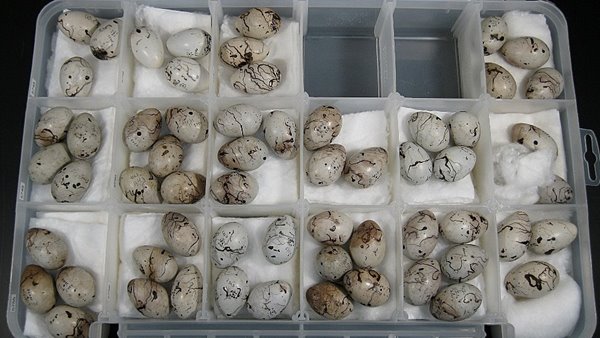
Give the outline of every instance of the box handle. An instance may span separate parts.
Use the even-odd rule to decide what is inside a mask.
[[[600,186],[600,150],[598,144],[597,138],[593,130],[582,128],[580,128],[580,135],[584,158],[584,169],[586,185],[589,186]]]

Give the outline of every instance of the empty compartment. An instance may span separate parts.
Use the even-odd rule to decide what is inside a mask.
[[[348,8],[329,6],[320,3],[313,7],[309,5],[306,32],[304,38],[304,71],[305,91],[312,97],[334,96],[374,97],[379,95],[378,56],[378,37],[375,31],[375,27],[380,11],[380,2],[374,1],[359,4],[365,8]]]
[[[445,8],[441,8],[428,4],[422,4],[400,1],[397,6],[393,15],[394,42],[396,63],[396,91],[405,96],[411,97],[446,98],[477,97],[478,93],[471,94],[470,89],[461,87],[469,85],[461,83],[460,65],[469,61],[472,57],[466,57],[462,61],[463,51],[467,56],[471,50],[460,51],[463,46],[460,40],[466,38],[457,28],[470,24],[469,20],[462,20],[463,14],[468,14],[464,2],[447,3]],[[479,92],[480,83],[476,82],[476,87]]]

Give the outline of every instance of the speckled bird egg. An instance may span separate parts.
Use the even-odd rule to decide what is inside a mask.
[[[49,311],[43,318],[49,333],[54,337],[60,338],[69,337],[78,337],[87,338],[89,334],[89,327],[95,320],[92,314],[89,313],[82,309],[66,305],[58,305]]]
[[[562,74],[557,70],[553,68],[540,68],[534,72],[528,80],[526,90],[526,97],[529,99],[554,99],[559,97],[564,88],[564,80]]]
[[[350,297],[354,300],[365,306],[374,307],[380,306],[384,304],[389,300],[391,289],[388,279],[382,274],[372,269],[366,268],[358,268],[350,271],[345,274],[343,280],[344,287]]]
[[[452,139],[455,145],[473,147],[477,144],[480,138],[481,128],[479,121],[476,116],[463,111],[455,113],[450,117],[448,125]]]
[[[346,273],[352,269],[352,260],[349,254],[342,246],[336,245],[330,245],[322,248],[318,253],[316,257],[316,270],[320,277],[331,282],[338,282]]]
[[[160,192],[164,202],[174,204],[192,204],[197,202],[205,195],[206,179],[202,174],[189,171],[176,171],[166,176],[161,185]]]
[[[360,188],[367,188],[373,186],[383,175],[387,173],[388,155],[386,150],[381,147],[370,147],[372,148],[367,148],[353,154],[347,159],[343,173],[345,180],[355,187]]]
[[[122,19],[112,19],[100,25],[93,33],[90,40],[90,49],[92,54],[99,60],[108,60],[118,56],[120,47],[120,42],[119,38],[122,25]]]
[[[288,282],[280,280],[274,280],[256,285],[251,291],[247,300],[247,310],[254,318],[261,319],[271,319],[276,317],[282,313],[290,302],[292,295],[292,287]]]
[[[513,268],[504,278],[504,285],[508,293],[519,298],[539,298],[549,293],[557,287],[560,281],[560,273],[554,266],[547,262],[541,261],[530,261]]]
[[[69,250],[65,241],[57,234],[49,230],[41,228],[31,228],[27,231],[26,236],[25,243],[27,251],[35,263],[46,269],[50,269],[51,270],[61,268],[65,263],[67,259]]]
[[[89,44],[91,36],[100,25],[100,23],[94,15],[81,11],[70,10],[66,10],[58,16],[58,28],[63,34],[72,40],[80,44]]]
[[[209,85],[209,74],[207,70],[194,59],[183,57],[175,57],[166,64],[164,72],[167,81],[175,88],[185,92],[200,92],[206,90]]]
[[[422,184],[429,180],[433,172],[433,166],[432,161],[428,153],[422,147],[415,143],[411,142],[403,142],[399,148],[400,161],[399,164],[401,176],[410,183],[414,185]]]
[[[296,157],[298,150],[298,136],[296,124],[294,120],[290,115],[283,111],[275,110],[266,115],[263,121],[263,131],[266,142],[268,145],[278,157],[287,160],[292,159]]]
[[[445,122],[440,118],[434,114],[423,111],[412,113],[408,120],[408,126],[410,134],[415,143],[416,143],[428,151],[433,152],[438,152],[445,148],[449,145],[450,137],[450,132]]]
[[[100,125],[94,116],[88,113],[81,113],[74,118],[70,125],[68,134],[67,135],[67,145],[70,152],[75,158],[82,159],[84,160],[93,158],[99,150],[102,143],[102,130]]]
[[[238,68],[250,63],[264,60],[269,55],[270,49],[260,40],[247,37],[235,37],[222,43],[219,53],[221,60],[225,63],[233,67]]]
[[[36,125],[34,133],[34,140],[37,145],[41,147],[57,143],[66,137],[67,131],[73,117],[73,112],[68,107],[54,107],[42,114]]]
[[[201,58],[209,54],[211,50],[211,41],[212,39],[210,34],[202,29],[196,28],[190,28],[176,33],[172,35],[167,39],[166,44],[168,50],[173,56],[180,57],[186,57],[194,59],[197,58]]]
[[[315,185],[322,186],[326,186],[330,185],[339,179],[342,175],[346,159],[346,151],[343,145],[337,144],[329,144],[313,152],[310,157],[307,164],[306,173],[310,182]]]
[[[90,304],[95,300],[96,292],[96,285],[94,277],[87,271],[84,268],[75,266],[63,267],[56,277],[56,289],[61,298],[69,305],[76,307],[82,307]]]
[[[171,304],[174,312],[179,318],[186,319],[192,317],[199,309],[202,301],[203,285],[203,278],[201,273],[195,265],[190,264],[183,267],[176,276],[173,282],[170,295]]]
[[[480,238],[488,230],[488,220],[478,212],[466,210],[455,210],[446,214],[439,224],[439,231],[440,235],[449,241],[454,243],[461,244],[470,242]]]
[[[476,245],[468,244],[460,244],[449,248],[440,259],[440,265],[442,273],[448,278],[454,281],[463,282],[473,279],[483,272],[487,264],[488,256],[484,249]]]
[[[263,61],[259,61],[254,63],[248,64],[237,69],[232,75],[230,79],[231,85],[236,89],[242,92],[250,94],[264,94],[269,92],[278,87],[281,81],[281,71],[276,65]]]
[[[159,247],[147,245],[143,245],[136,248],[133,252],[133,258],[139,271],[146,277],[159,283],[164,283],[173,279],[178,271],[178,266],[174,256],[167,250]]]
[[[248,173],[237,171],[224,174],[218,177],[215,182],[211,185],[210,193],[213,198],[220,203],[225,204],[249,204],[256,198],[259,188],[258,183],[254,177]]]
[[[518,123],[512,126],[511,141],[518,143],[523,145],[532,151],[543,150],[548,151],[552,154],[554,160],[558,155],[558,147],[554,139],[546,132],[540,128],[530,124],[524,123]]]
[[[183,142],[188,143],[201,143],[208,137],[208,120],[205,112],[196,110],[192,108],[183,106],[168,108],[165,115],[167,126],[171,133],[177,137]]]
[[[455,182],[462,179],[471,173],[476,163],[476,153],[471,148],[463,146],[452,146],[443,150],[437,154],[433,162],[433,170],[434,174],[438,179],[450,182]]]
[[[304,125],[304,146],[309,150],[315,150],[331,143],[334,138],[338,136],[341,130],[343,122],[341,112],[335,107],[322,105],[313,110],[309,115]]]
[[[215,300],[216,304],[225,317],[230,318],[235,316],[245,305],[250,293],[249,282],[247,275],[244,270],[236,266],[230,266],[220,272],[215,282]]]
[[[27,265],[21,275],[20,284],[20,298],[28,309],[36,313],[45,313],[51,309],[55,305],[56,301],[54,281],[51,275],[43,268],[37,265]]]
[[[269,8],[251,8],[236,18],[234,25],[237,32],[244,36],[259,39],[264,39],[272,36],[278,32],[281,26],[281,17],[273,10]]]
[[[351,218],[346,214],[342,212],[333,210],[325,210],[311,217],[307,223],[307,230],[312,237],[317,241],[323,244],[332,245],[344,245],[350,238],[353,231],[353,223]]]
[[[403,251],[405,256],[414,260],[426,258],[432,252],[436,246],[439,232],[439,225],[435,215],[430,210],[420,210],[411,216],[403,227],[402,231]]]
[[[144,168],[138,167],[129,167],[121,172],[119,180],[119,185],[123,194],[124,194],[126,198],[132,202],[139,204],[160,203],[160,197],[158,189],[158,180],[151,172]]]
[[[138,62],[144,66],[150,68],[157,68],[161,67],[164,61],[164,48],[162,40],[157,33],[148,27],[143,26],[135,28],[130,36],[130,43],[133,55]]]
[[[294,256],[296,245],[296,232],[294,220],[291,216],[285,215],[274,220],[268,227],[263,239],[262,248],[263,253],[266,259],[273,264],[283,264],[289,261]]]
[[[466,319],[470,317],[477,312],[483,301],[483,297],[481,292],[476,286],[466,283],[456,283],[448,286],[440,290],[432,299],[430,303],[430,312],[436,319],[447,321],[458,321]]]
[[[528,220],[524,220],[517,217],[509,216],[497,225],[498,240],[499,260],[509,262],[514,261],[523,256],[527,250],[531,237],[531,226]]]
[[[129,281],[127,285],[127,291],[131,304],[145,317],[158,319],[167,317],[169,313],[169,296],[165,288],[160,284],[150,279],[144,278],[136,278]]]
[[[79,202],[88,190],[92,177],[92,167],[89,162],[81,160],[76,160],[64,166],[54,177],[51,187],[51,195],[58,203],[71,202]]]
[[[229,222],[218,227],[212,236],[211,245],[211,260],[216,268],[225,268],[234,265],[246,252],[248,248],[248,234],[245,227],[241,224],[236,222]]]
[[[359,225],[354,231],[349,242],[349,251],[355,265],[359,267],[375,267],[381,264],[385,256],[386,250],[386,244],[384,234],[382,229],[374,220],[366,220]]]
[[[427,304],[437,293],[441,285],[442,279],[440,266],[437,260],[430,258],[426,258],[414,262],[404,273],[404,278],[403,282],[404,288],[404,298],[407,303],[417,306]]]
[[[500,49],[506,40],[506,36],[508,33],[508,27],[505,20],[499,16],[491,16],[484,18],[481,22],[482,40],[484,55],[490,55],[494,53]]]
[[[531,226],[531,238],[528,249],[538,254],[544,254],[548,255],[561,250],[569,245],[576,238],[578,231],[576,225],[568,221],[557,219],[545,219],[533,223]]]
[[[94,72],[90,64],[83,58],[75,55],[64,62],[60,69],[59,78],[61,88],[64,95],[68,97],[81,97],[88,96],[91,90],[94,78]]]
[[[140,152],[148,150],[160,136],[162,120],[160,111],[154,108],[148,108],[138,112],[127,121],[123,130],[123,140],[129,150],[133,152]]]
[[[539,187],[538,189],[539,199],[537,203],[544,204],[548,204],[567,203],[571,201],[573,197],[574,193],[572,187],[561,177],[555,174],[553,180],[549,185]]]
[[[161,218],[161,230],[166,243],[173,253],[185,257],[195,256],[199,251],[201,243],[201,237],[196,225],[183,214],[176,212],[168,212]]]
[[[529,69],[535,69],[541,67],[548,61],[551,51],[545,42],[535,37],[529,37],[520,37],[506,41],[499,51],[503,54],[505,60],[512,65],[520,68]]]
[[[486,92],[495,99],[511,99],[515,96],[517,88],[516,82],[512,74],[505,68],[495,63],[489,62],[485,62],[486,86]]]
[[[342,287],[330,282],[320,282],[307,289],[306,294],[306,300],[310,307],[318,314],[327,319],[334,320],[342,319],[348,316],[354,309],[352,301],[342,288]]]
[[[222,145],[217,154],[218,161],[228,169],[250,171],[259,168],[267,159],[268,151],[267,147],[263,141],[253,136],[247,136],[235,139]]]
[[[180,169],[184,155],[183,147],[179,139],[172,135],[164,135],[154,143],[151,148],[148,155],[148,165],[147,167],[151,173],[160,178],[165,177],[171,173]]]
[[[254,135],[260,127],[263,120],[262,113],[254,106],[246,104],[236,104],[219,111],[213,123],[214,128],[220,133],[229,137],[238,137]]]
[[[70,156],[64,143],[56,143],[41,149],[33,155],[29,163],[28,170],[29,176],[32,182],[40,184],[46,184],[50,183],[57,172],[65,165],[71,161]]]

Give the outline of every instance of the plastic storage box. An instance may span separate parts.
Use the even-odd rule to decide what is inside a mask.
[[[19,297],[19,282],[22,269],[32,261],[24,249],[24,236],[33,218],[54,213],[76,214],[95,219],[101,225],[97,257],[103,278],[97,281],[99,314],[98,321],[92,326],[91,336],[106,336],[109,324],[117,324],[120,337],[277,337],[281,336],[332,337],[482,337],[493,333],[509,338],[515,334],[500,304],[503,277],[500,273],[495,226],[505,212],[521,209],[538,218],[550,213],[564,214],[578,226],[578,236],[571,245],[571,276],[581,288],[581,309],[571,336],[591,337],[596,327],[584,170],[566,23],[562,14],[552,3],[544,1],[396,1],[273,0],[114,1],[57,0],[45,7],[38,17],[30,87],[26,111],[17,200],[12,270],[7,319],[13,334],[23,336],[27,312]],[[185,155],[195,157],[207,179],[206,196],[194,205],[135,205],[125,199],[118,185],[118,176],[130,163],[129,152],[121,140],[123,127],[128,118],[142,108],[155,107],[162,111],[173,105],[188,105],[208,112],[210,127],[217,111],[240,101],[264,109],[287,109],[294,112],[300,139],[305,118],[319,104],[332,104],[345,113],[383,110],[387,127],[386,147],[390,156],[388,188],[389,197],[373,203],[314,202],[309,196],[308,182],[303,171],[309,153],[302,147],[289,172],[294,178],[283,190],[284,202],[268,200],[244,206],[223,206],[210,198],[209,189],[220,167],[216,159],[218,138],[212,126],[202,149]],[[490,220],[490,228],[480,242],[491,258],[481,279],[484,286],[484,310],[469,320],[451,323],[428,318],[409,318],[403,298],[403,279],[402,226],[411,213],[426,207],[439,214],[459,208],[479,211]],[[159,215],[168,211],[178,211],[192,217],[202,231],[201,261],[199,265],[204,279],[203,301],[195,320],[153,320],[121,316],[119,307],[124,282],[120,277],[123,226],[127,218],[152,213]],[[286,311],[287,318],[265,321],[252,320],[247,314],[232,320],[219,319],[214,308],[212,293],[216,276],[209,259],[210,238],[217,218],[271,217],[290,213],[296,220],[298,246],[293,261],[282,270],[267,269],[272,276],[288,280],[294,288],[292,301]],[[392,295],[384,310],[370,316],[368,309],[362,309],[346,320],[336,321],[323,320],[310,309],[304,295],[316,274],[312,265],[316,244],[304,228],[309,216],[328,208],[348,212],[355,220],[368,217],[384,222],[388,245],[385,269],[392,286]],[[398,145],[399,111],[402,107],[435,111],[467,111],[477,116],[482,126],[482,138],[475,149],[479,160],[472,175],[476,198],[467,204],[409,203],[403,199],[400,184]],[[494,198],[490,115],[513,112],[527,114],[549,109],[559,110],[567,178],[575,193],[571,203],[563,205],[504,205]],[[129,44],[129,35],[135,26],[136,9],[141,5],[211,15],[212,51],[210,57],[210,87],[207,93],[183,97],[134,97],[135,62]],[[254,6],[274,8],[285,20],[293,20],[299,24],[297,51],[299,72],[296,92],[291,95],[278,95],[229,97],[220,95],[218,69],[221,65],[218,55],[220,30],[225,15],[238,15],[246,9]],[[58,204],[49,196],[38,198],[27,172],[28,161],[38,148],[33,141],[34,126],[40,115],[50,107],[68,106],[76,112],[93,111],[102,119],[109,149],[105,163],[93,163],[104,175],[96,198],[82,203]],[[496,100],[486,94],[480,23],[481,17],[502,14],[513,9],[544,14],[552,37],[554,62],[565,78],[565,90],[557,100]],[[50,70],[47,64],[53,53],[57,17],[65,9],[86,11],[104,19],[122,17],[120,56],[114,62],[116,83],[113,94],[76,98],[50,96],[46,85]],[[361,132],[377,134],[383,131],[366,129]]]

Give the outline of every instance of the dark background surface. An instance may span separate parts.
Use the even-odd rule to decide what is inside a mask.
[[[3,82],[0,94],[1,109],[0,136],[1,155],[0,160],[0,205],[1,209],[0,224],[0,337],[11,337],[6,322],[6,309],[14,223],[18,172],[23,123],[25,111],[34,41],[35,21],[39,12],[48,1],[36,0],[13,0],[3,2],[2,19],[2,47],[0,53],[2,59],[0,76]],[[598,6],[596,1],[561,0],[553,2],[561,9],[567,19],[580,126],[584,128],[592,129],[600,136],[599,102],[600,86],[598,74],[600,70],[600,60],[597,48],[600,37],[600,24],[598,18]],[[600,227],[596,226],[600,218],[600,187],[587,187],[594,278],[596,293],[596,307],[600,308],[598,293],[600,292],[600,247],[595,247],[596,241],[600,239]]]

